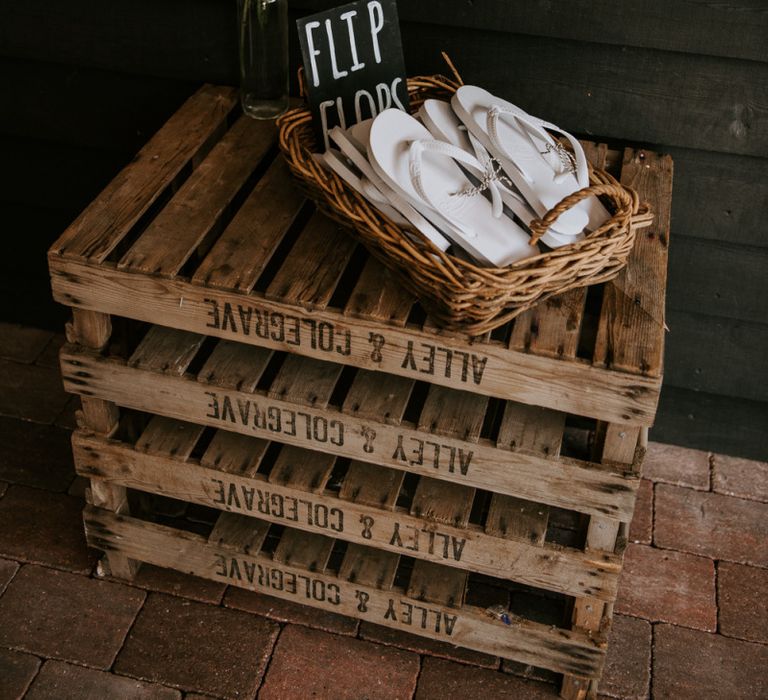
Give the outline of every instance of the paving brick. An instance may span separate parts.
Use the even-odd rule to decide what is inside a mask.
[[[179,691],[161,686],[123,677],[97,670],[77,666],[62,662],[49,660],[43,666],[26,696],[24,700],[103,700],[107,698],[115,698],[121,700],[180,700],[181,695]]]
[[[147,590],[169,594],[216,605],[220,603],[226,589],[225,584],[182,573],[174,570],[143,564],[131,584]]]
[[[283,631],[273,654],[268,673],[259,694],[259,700],[280,700],[312,697],[339,700],[381,700],[408,699],[412,697],[419,671],[419,657],[414,654],[360,640],[289,624]]]
[[[185,690],[235,698],[253,697],[260,683],[279,630],[278,625],[258,617],[162,594],[150,594],[117,659],[114,669],[119,674],[156,682]]]
[[[621,615],[614,615],[608,641],[608,651],[603,676],[599,684],[599,690],[602,694],[624,700],[641,700],[648,696],[650,680],[652,633],[651,625],[647,621]]]
[[[632,544],[627,549],[619,585],[619,591],[615,611],[653,621],[663,621],[704,630],[716,630],[717,621],[714,561],[688,554]]]
[[[558,691],[554,685],[525,680],[509,675],[456,663],[441,659],[425,658],[415,694],[416,700],[433,700],[439,698],[450,698],[454,700],[475,700],[482,698],[489,700],[499,698],[518,698],[528,700],[536,700],[558,698]]]
[[[634,515],[633,519],[630,526],[629,537],[629,541],[637,543],[650,544],[652,541],[653,519],[653,482],[646,479],[642,479],[638,491]]]
[[[298,604],[291,601],[283,600],[231,586],[227,591],[224,600],[224,606],[261,615],[280,622],[294,623],[323,630],[334,633],[355,636],[357,632],[357,620],[352,618]]]
[[[36,328],[0,322],[0,358],[23,363],[31,363],[35,361],[54,336],[52,332]]]
[[[36,566],[24,566],[17,574],[0,600],[0,644],[48,657],[104,669],[110,667],[145,598],[144,592],[122,585],[92,579],[82,576]]]
[[[96,552],[86,549],[82,520],[82,501],[70,496],[12,484],[0,502],[0,555],[26,562],[43,564],[73,571],[86,573],[92,570],[97,558]]]
[[[718,595],[720,630],[722,634],[757,642],[768,643],[768,570],[724,562],[718,564]]]
[[[768,697],[768,646],[743,641],[668,625],[657,625],[654,631],[653,697],[680,700],[702,700],[706,698],[729,700],[754,700]]]
[[[0,700],[17,700],[22,698],[37,673],[41,663],[39,659],[33,655],[0,648]]]
[[[709,453],[703,451],[655,442],[649,442],[643,466],[643,476],[648,479],[696,489],[708,490],[710,483],[710,466]]]
[[[60,374],[58,369],[23,364],[0,359],[0,385],[4,389],[0,393],[0,415],[51,425],[62,411],[69,398],[63,389]]]
[[[659,546],[731,561],[764,567],[768,566],[768,504],[745,500],[712,493],[704,493],[659,484],[656,489],[655,502],[654,541]]]
[[[53,368],[59,368],[60,364],[59,359],[59,352],[62,346],[65,342],[65,338],[63,334],[54,334],[36,360],[36,364],[41,366]]]
[[[450,644],[367,622],[362,622],[360,626],[360,637],[367,640],[381,644],[398,647],[413,652],[447,659],[488,668],[497,669],[500,662],[499,658],[483,653],[454,646]]]
[[[768,462],[751,460],[721,455],[713,455],[713,488],[715,492],[742,498],[768,502]]]
[[[22,484],[53,491],[65,492],[75,477],[73,462],[70,433],[63,429],[0,416],[0,479],[7,482]]]
[[[3,593],[19,568],[19,564],[13,561],[4,559],[0,559],[0,596]]]

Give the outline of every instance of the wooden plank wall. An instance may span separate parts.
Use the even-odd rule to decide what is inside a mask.
[[[665,389],[653,438],[767,459],[768,371],[764,348],[768,347],[768,237],[762,213],[768,210],[768,17],[762,0],[733,0],[727,3],[678,0],[645,0],[641,4],[597,0],[587,3],[533,3],[520,0],[402,0],[400,10],[409,73],[442,71],[439,51],[448,50],[467,82],[478,82],[512,101],[581,135],[612,141],[626,139],[673,154],[675,164]],[[201,81],[236,83],[235,3],[217,0],[45,1],[4,8],[0,24],[0,146],[4,155],[0,196],[8,234],[18,234],[17,255],[1,257],[0,280],[4,319],[40,325],[60,325],[63,315],[49,300],[44,249]],[[290,0],[293,17],[340,3],[333,0]],[[297,61],[297,42],[293,37],[292,58]]]

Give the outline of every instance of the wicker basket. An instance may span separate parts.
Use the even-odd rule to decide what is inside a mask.
[[[337,176],[315,161],[310,154],[318,150],[310,110],[302,107],[287,112],[278,121],[280,147],[292,172],[306,193],[324,213],[354,231],[370,253],[398,275],[407,289],[416,296],[435,321],[447,328],[477,336],[499,327],[538,302],[571,289],[605,281],[615,277],[625,265],[633,245],[636,227],[651,221],[648,207],[641,207],[636,192],[621,185],[606,171],[590,168],[590,186],[567,197],[531,226],[533,244],[563,212],[589,195],[598,195],[613,214],[607,222],[582,240],[501,268],[479,266],[438,249],[423,235],[411,229],[407,235]],[[411,107],[415,111],[428,98],[448,99],[462,83],[442,76],[417,77],[407,80]]]

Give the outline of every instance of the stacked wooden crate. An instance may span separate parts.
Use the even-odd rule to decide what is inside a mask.
[[[564,674],[564,697],[594,694],[606,653],[606,635],[639,480],[645,430],[652,423],[661,383],[671,161],[654,153],[586,144],[589,156],[641,192],[657,213],[653,227],[641,230],[628,268],[614,282],[554,298],[485,337],[472,339],[437,329],[410,296],[340,228],[319,214],[299,195],[275,149],[273,125],[240,118],[232,89],[207,86],[194,95],[49,250],[53,295],[74,312],[60,360],[65,387],[82,398],[81,426],[72,438],[77,471],[91,480],[89,503],[84,515],[89,544],[104,551],[111,574],[130,578],[141,561],[172,568]]]

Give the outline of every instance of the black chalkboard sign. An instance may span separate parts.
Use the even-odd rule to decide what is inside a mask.
[[[399,27],[396,0],[361,0],[301,19],[297,23],[304,62],[305,80],[309,102],[321,143],[328,147],[327,131],[337,125],[347,128],[355,123],[372,117],[390,106],[407,110],[408,100],[406,77]]]

